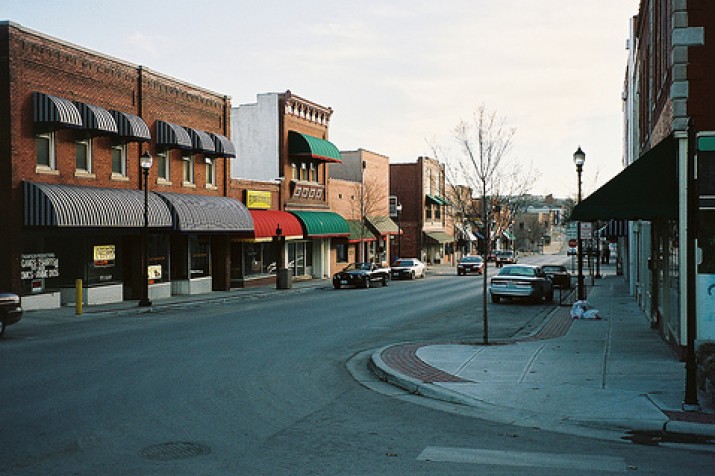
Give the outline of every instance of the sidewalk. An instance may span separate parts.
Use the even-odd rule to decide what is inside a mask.
[[[371,355],[370,367],[380,378],[414,393],[449,402],[475,407],[482,418],[511,424],[587,434],[596,430],[686,434],[715,438],[715,415],[710,407],[694,413],[681,411],[685,385],[685,365],[677,359],[655,330],[651,329],[645,315],[628,294],[622,276],[615,276],[612,265],[593,288],[589,288],[588,302],[600,311],[602,320],[571,320],[568,307],[558,307],[536,333],[520,340],[482,345],[413,343],[391,345],[376,351]]]
[[[154,300],[151,307],[139,307],[136,300],[101,305],[83,306],[83,313],[77,316],[75,306],[65,306],[54,309],[25,311],[21,321],[15,325],[7,327],[6,338],[12,338],[12,333],[24,333],[25,329],[30,329],[40,326],[63,325],[70,322],[79,322],[101,318],[135,315],[140,315],[144,313],[153,313],[180,308],[188,308],[209,305],[222,304],[250,300],[267,299],[279,294],[302,293],[318,288],[326,287],[330,281],[315,279],[311,280],[295,280],[290,289],[277,290],[275,285],[243,288],[226,291],[215,291],[205,294],[172,296],[168,298]]]

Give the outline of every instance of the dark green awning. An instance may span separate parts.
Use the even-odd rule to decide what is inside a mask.
[[[616,219],[637,220],[672,219],[678,219],[678,194],[679,196],[677,157],[677,142],[671,135],[651,149],[576,206],[571,215],[573,221],[590,221]]]
[[[431,202],[437,205],[441,206],[446,204],[441,197],[429,194],[426,194],[426,196],[427,202]]]
[[[305,134],[303,134],[293,131],[289,131],[289,155],[293,157],[307,158],[311,158],[324,161],[341,163],[342,161],[340,153],[337,147],[329,141]]]
[[[371,232],[366,225],[363,225],[360,220],[347,220],[349,226],[350,234],[348,240],[349,242],[370,241],[375,241],[376,238]]]
[[[350,235],[350,229],[347,221],[341,216],[333,212],[301,211],[291,211],[299,219],[303,226],[304,230],[304,235],[311,238],[332,237],[345,237]]]

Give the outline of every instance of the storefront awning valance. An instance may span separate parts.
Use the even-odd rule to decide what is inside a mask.
[[[343,162],[340,153],[337,147],[329,141],[305,134],[303,134],[293,131],[289,131],[289,155],[293,157],[306,158],[311,158],[328,162]]]
[[[106,109],[93,105],[80,102],[74,102],[81,115],[84,128],[90,135],[105,135],[116,134],[118,130],[116,122],[113,116]]]
[[[83,128],[82,117],[77,107],[72,101],[43,93],[33,92],[33,100],[34,122],[40,129],[47,130],[52,130],[64,128]]]
[[[193,146],[191,138],[186,130],[181,126],[160,120],[155,121],[156,135],[156,143],[158,147],[169,149],[178,149],[191,150]]]
[[[278,210],[250,210],[254,225],[254,235],[255,241],[269,241],[276,237],[276,231],[279,226],[281,230],[281,234],[286,240],[299,239],[303,238],[303,232],[301,224],[293,214]]]
[[[237,200],[226,197],[160,192],[156,192],[166,203],[170,209],[173,220],[173,229],[186,232],[223,232],[252,233],[254,228],[253,220],[249,211],[243,203]]]
[[[24,226],[38,226],[96,228],[138,228],[144,226],[144,193],[139,190],[111,189],[40,183],[23,182],[24,206]],[[168,207],[158,196],[149,193],[148,202],[148,225],[153,228],[172,226],[172,219]]]
[[[349,225],[343,217],[333,212],[301,211],[291,211],[299,219],[303,226],[304,232],[304,236],[314,238],[341,237],[347,237],[350,233]]]
[[[201,130],[195,129],[188,127],[184,127],[189,136],[190,137],[193,151],[205,154],[212,155],[215,153],[215,148],[214,143],[209,134]]]
[[[114,110],[109,110],[117,125],[117,135],[125,141],[128,142],[149,142],[151,138],[150,132],[148,127],[144,120],[138,116],[123,112]]]
[[[235,146],[231,140],[226,137],[222,135],[208,132],[214,144],[215,150],[215,156],[220,157],[236,158],[236,151]]]
[[[506,237],[508,240],[513,241],[515,240],[515,236],[508,230],[504,230],[502,233],[504,237]]]
[[[675,220],[678,216],[678,176],[676,140],[671,135],[651,149],[575,207],[570,218],[575,221],[590,221],[614,219],[640,220],[668,219]]]
[[[347,220],[350,232],[348,239],[348,243],[353,243],[363,241],[375,241],[376,239],[374,235],[370,231],[367,227],[362,224],[360,220]]]
[[[367,223],[371,226],[376,233],[382,236],[391,235],[395,235],[399,234],[399,230],[398,226],[390,217],[386,216],[367,216],[366,219]]]
[[[454,240],[453,236],[447,232],[441,231],[428,231],[424,232],[424,233],[427,238],[441,244],[444,243],[453,242]]]

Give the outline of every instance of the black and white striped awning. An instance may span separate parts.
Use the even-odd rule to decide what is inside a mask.
[[[151,135],[148,127],[144,120],[138,116],[123,112],[114,110],[109,110],[117,125],[117,135],[127,142],[149,142],[151,139]]]
[[[214,156],[221,157],[236,158],[236,151],[233,142],[226,137],[222,135],[208,132],[209,135],[213,141],[215,147],[215,151]]]
[[[209,134],[201,130],[195,129],[188,127],[183,127],[186,131],[191,139],[192,147],[193,151],[209,155],[213,155],[215,152],[215,148],[214,143]]]
[[[168,149],[180,149],[191,150],[193,147],[191,138],[185,128],[181,126],[160,120],[155,121],[156,135],[156,146]]]
[[[611,239],[620,237],[624,237],[628,235],[628,220],[611,220],[604,226],[599,229],[597,233],[599,237],[606,239]]]
[[[226,197],[160,192],[156,192],[168,205],[172,213],[174,230],[188,232],[253,232],[254,228],[252,216],[246,206],[240,201]]]
[[[138,228],[144,226],[144,192],[139,190],[97,188],[43,183],[23,182],[24,206],[24,226],[44,226],[74,228]],[[148,223],[151,228],[172,227],[172,217],[167,206],[156,194],[148,194]]]
[[[105,109],[97,106],[75,101],[75,104],[81,115],[84,128],[86,130],[92,135],[101,135],[116,134],[118,131],[116,122],[112,115]]]
[[[83,124],[82,117],[79,110],[72,101],[54,96],[38,92],[33,92],[33,99],[34,121],[39,128],[45,130],[53,130],[65,128],[82,128]]]

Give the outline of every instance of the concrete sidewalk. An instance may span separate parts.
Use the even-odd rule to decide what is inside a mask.
[[[685,383],[685,368],[657,333],[650,328],[647,318],[628,294],[622,278],[611,273],[604,276],[589,292],[588,303],[600,311],[602,320],[572,320],[566,307],[559,307],[534,335],[516,341],[487,345],[443,344],[417,343],[392,345],[375,351],[371,357],[370,367],[380,378],[414,393],[450,402],[476,407],[484,418],[501,422],[560,431],[567,427],[640,432],[665,432],[715,437],[715,415],[709,407],[697,412],[682,412]]]

